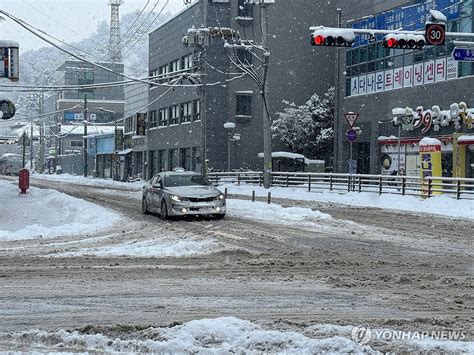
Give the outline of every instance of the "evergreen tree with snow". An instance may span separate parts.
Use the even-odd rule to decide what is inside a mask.
[[[334,103],[335,91],[333,86],[321,97],[315,93],[305,104],[298,106],[294,102],[282,101],[286,106],[283,111],[276,114],[277,118],[272,122],[272,132],[273,138],[281,143],[285,146],[292,152],[302,154],[309,158],[326,160],[328,163],[332,154],[333,148],[334,128],[333,130],[334,118]]]

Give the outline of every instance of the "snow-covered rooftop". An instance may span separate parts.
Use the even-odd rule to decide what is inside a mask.
[[[441,141],[435,138],[425,137],[419,143],[420,146],[426,146],[437,145],[441,146]]]
[[[319,160],[309,159],[304,156],[305,155],[295,153],[287,152],[279,151],[281,152],[272,152],[272,157],[275,158],[285,158],[297,160],[297,159],[302,160],[303,160],[306,165],[317,164],[323,164],[326,162],[323,160]],[[264,153],[259,153],[257,157],[262,158],[264,157]]]
[[[88,125],[88,135],[112,134],[114,133],[115,126],[100,126]],[[61,134],[82,135],[83,135],[84,131],[84,126],[82,125],[61,125]],[[119,126],[117,128],[121,129],[123,127]]]

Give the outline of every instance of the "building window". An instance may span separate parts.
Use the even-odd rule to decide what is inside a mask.
[[[170,149],[168,153],[168,170],[171,171],[175,168],[178,167],[179,159],[178,153],[178,149]]]
[[[252,17],[252,4],[247,1],[249,0],[238,0],[238,16],[241,17]]]
[[[178,105],[174,105],[169,108],[169,124],[171,125],[175,125],[179,123],[179,112]]]
[[[163,82],[167,81],[167,77],[169,73],[169,70],[168,65],[164,65],[160,67],[158,71],[159,78],[159,82]]]
[[[239,116],[251,116],[252,97],[251,95],[243,94],[237,94],[236,99],[236,115]]]
[[[78,97],[81,101],[82,100],[87,96],[87,99],[94,99],[94,90],[88,89],[80,89],[82,90],[78,90]]]
[[[169,72],[172,73],[176,72],[180,70],[180,60],[175,60],[169,64]]]
[[[159,120],[158,125],[161,126],[167,126],[168,124],[168,110],[165,108],[159,110]]]
[[[166,170],[166,150],[160,150],[158,151],[157,162],[157,172],[167,171]]]
[[[188,103],[181,104],[181,110],[180,108],[181,114],[181,123],[186,122],[191,122],[192,114],[192,102],[188,102]]]
[[[71,147],[81,147],[82,149],[83,145],[83,141],[79,141],[79,140],[77,141],[71,141],[70,143]]]
[[[192,150],[192,164],[191,169],[192,171],[196,171],[197,169],[197,164],[199,164],[201,163],[200,158],[200,148],[198,147],[193,147]]]
[[[150,175],[148,176],[154,176],[157,172],[157,168],[156,155],[156,151],[149,151],[149,156],[148,154],[149,160],[149,171]]]
[[[193,55],[191,54],[188,55],[181,58],[181,69],[186,70],[192,69],[193,67]]]
[[[190,171],[192,170],[191,157],[191,148],[183,148],[181,149],[180,150],[180,167],[184,168],[186,171]]]
[[[149,116],[149,124],[150,128],[157,127],[157,114],[156,110],[152,110],[154,111],[150,111]]]
[[[127,134],[131,133],[135,131],[135,116],[130,116],[125,119],[125,134]]]
[[[199,100],[195,100],[194,102],[193,100],[193,121],[196,121],[200,120],[200,102]]]
[[[245,65],[251,65],[252,63],[252,55],[250,51],[246,49],[238,49],[237,52],[237,57],[240,62]]]
[[[92,70],[85,70],[87,71],[82,71],[78,72],[78,84],[81,85],[89,85],[94,84],[94,71]]]
[[[154,80],[158,79],[156,78],[159,74],[159,70],[153,70],[149,72],[150,79]]]

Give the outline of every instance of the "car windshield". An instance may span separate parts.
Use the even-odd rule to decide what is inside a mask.
[[[210,184],[208,180],[202,176],[200,175],[170,175],[165,178],[165,186],[167,187],[190,186],[209,186]]]

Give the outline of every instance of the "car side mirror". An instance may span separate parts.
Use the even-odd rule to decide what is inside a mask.
[[[153,188],[162,189],[163,187],[162,183],[157,183],[159,184],[155,184],[154,183]]]

